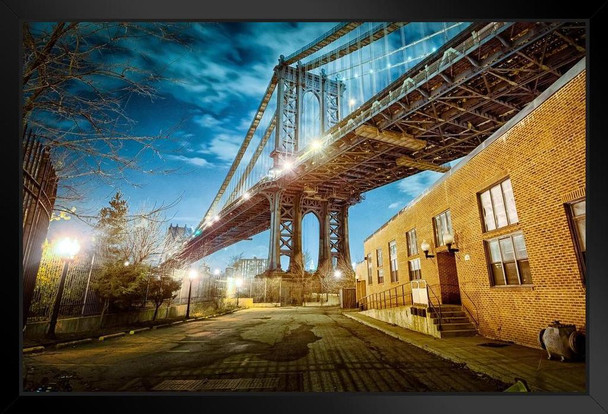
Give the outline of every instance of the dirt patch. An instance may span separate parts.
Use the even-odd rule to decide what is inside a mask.
[[[286,335],[284,336],[282,340],[269,347],[263,354],[257,355],[261,358],[270,361],[293,361],[305,357],[310,351],[308,344],[313,343],[321,339],[321,337],[315,335],[312,331],[313,325],[303,324]]]

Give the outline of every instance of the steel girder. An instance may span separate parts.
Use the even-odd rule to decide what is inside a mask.
[[[292,173],[277,180],[260,182],[251,190],[254,195],[247,201],[239,200],[225,207],[226,223],[213,227],[184,246],[181,258],[196,259],[268,228],[270,223],[268,202],[261,202],[261,191],[280,187],[290,193],[314,189],[316,199],[304,196],[301,203],[312,203],[318,211],[324,200],[354,200],[362,193],[419,172],[417,168],[396,163],[400,157],[408,157],[425,165],[441,165],[467,154],[530,102],[585,55],[585,26],[577,23],[550,23],[518,22],[485,25],[485,32],[481,32],[479,24],[454,39],[348,117],[341,120],[328,131],[330,138],[323,154],[302,158]],[[353,130],[366,123],[382,130],[404,133],[427,142],[426,148],[416,151],[357,136]]]

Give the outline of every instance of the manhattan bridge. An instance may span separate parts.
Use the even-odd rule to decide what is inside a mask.
[[[335,268],[352,273],[349,246],[348,215],[350,206],[362,200],[365,192],[427,170],[443,173],[449,172],[449,162],[467,155],[532,101],[585,55],[585,24],[569,22],[457,22],[435,23],[408,22],[374,23],[349,22],[340,24],[299,50],[279,58],[247,132],[230,168],[213,201],[192,235],[167,262],[185,266],[217,251],[269,229],[268,272],[296,272],[302,268],[302,217],[311,212],[319,221],[318,270]],[[287,269],[280,268],[283,256],[289,259]]]

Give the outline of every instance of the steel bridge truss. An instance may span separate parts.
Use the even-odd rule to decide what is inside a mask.
[[[478,22],[470,26],[348,116],[329,128],[324,138],[325,147],[318,151],[298,151],[294,148],[295,166],[290,172],[274,179],[264,179],[249,190],[251,195],[247,200],[237,199],[224,207],[221,221],[211,224],[202,234],[185,244],[177,259],[184,262],[191,262],[267,229],[271,229],[270,268],[279,268],[280,254],[290,256],[290,268],[301,265],[301,216],[312,210],[319,218],[321,232],[319,264],[330,263],[350,268],[348,248],[348,207],[362,198],[362,193],[426,170],[444,172],[449,170],[447,163],[468,154],[507,122],[585,56],[586,28],[584,23],[568,22]]]
[[[313,93],[319,101],[320,110],[318,115],[320,119],[321,131],[325,131],[339,122],[340,116],[340,100],[344,90],[344,85],[340,82],[328,79],[323,72],[319,75],[308,72],[299,64],[295,67],[281,63],[275,69],[278,85],[276,122],[277,136],[275,140],[275,149],[272,155],[275,161],[275,167],[279,168],[284,159],[291,159],[299,150],[300,137],[303,109],[303,98],[306,93]]]

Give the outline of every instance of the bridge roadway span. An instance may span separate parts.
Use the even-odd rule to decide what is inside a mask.
[[[343,265],[349,266],[348,241],[348,206],[360,201],[363,193],[425,170],[446,172],[445,163],[466,155],[490,136],[554,82],[585,55],[585,26],[578,23],[496,22],[473,24],[425,59],[356,110],[329,129],[323,139],[323,147],[317,150],[307,149],[297,152],[292,169],[277,177],[266,177],[252,187],[246,195],[233,201],[222,209],[217,220],[197,232],[182,248],[175,258],[184,263],[192,262],[239,241],[271,228],[270,269],[278,267],[281,253],[291,257],[290,268],[301,254],[299,227],[302,215],[312,211],[319,218],[321,234],[319,266],[334,257]]]

